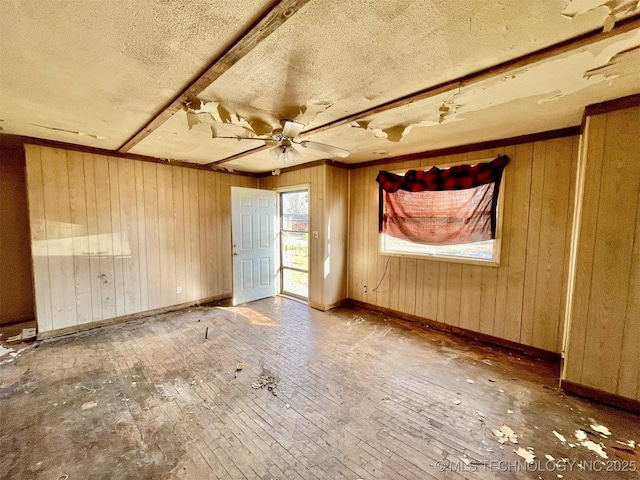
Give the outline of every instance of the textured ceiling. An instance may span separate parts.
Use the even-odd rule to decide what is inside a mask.
[[[126,149],[132,153],[204,164],[218,163],[234,170],[262,172],[283,166],[271,160],[261,140],[218,139],[211,136],[267,137],[283,118],[297,119],[311,132],[303,138],[346,148],[352,153],[342,161],[351,163],[579,125],[585,105],[640,92],[640,6],[636,0],[541,0],[537,1],[389,0],[328,0],[290,1],[292,7],[273,31],[240,52],[221,74],[186,101],[180,94],[228,48],[242,43],[243,33],[264,31],[250,26],[271,10],[272,2],[254,0],[238,2],[193,1],[31,2],[2,0],[0,63],[0,127],[5,132],[115,150],[124,145],[177,98],[181,107],[164,114]],[[299,163],[328,158],[326,154],[303,149]],[[553,47],[594,31],[602,32],[560,47]],[[395,101],[419,93],[418,97]],[[513,62],[491,71],[504,62]]]

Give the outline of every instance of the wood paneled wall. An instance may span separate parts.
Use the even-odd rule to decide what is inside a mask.
[[[27,173],[37,319],[39,332],[52,331],[214,297],[231,295],[230,186],[256,187],[257,180],[252,178],[38,146],[26,145]]]
[[[571,222],[578,141],[578,137],[566,137],[532,143],[415,161],[350,170],[349,256],[348,269],[348,297],[365,303],[553,352],[560,352],[562,347]],[[502,249],[499,267],[384,256],[379,253],[378,218],[378,185],[375,180],[379,170],[402,170],[496,158],[497,154],[506,154],[512,159],[505,171],[503,187],[504,203],[502,225]],[[373,291],[387,269],[386,275],[377,290]]]
[[[347,195],[348,181],[348,174],[347,170],[327,165],[318,165],[312,167],[286,171],[279,175],[260,178],[259,188],[273,190],[292,186],[309,185],[310,205],[309,230],[318,232],[317,240],[310,233],[309,272],[309,304],[315,308],[328,309],[340,303],[346,296]]]
[[[326,227],[323,270],[324,280],[324,302],[325,308],[332,308],[342,302],[347,296],[347,256],[348,234],[348,170],[327,164],[326,169],[325,222]]]
[[[575,383],[631,399],[640,400],[640,139],[640,106],[587,117],[580,162],[578,212],[575,227],[573,282],[563,379]]]

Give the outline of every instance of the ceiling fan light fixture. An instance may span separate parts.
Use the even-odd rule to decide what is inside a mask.
[[[270,156],[274,161],[278,161],[284,163],[284,157],[281,146],[276,146],[268,150]],[[281,155],[283,158],[283,160],[280,160]]]
[[[283,146],[283,148],[286,158],[286,160],[293,162],[294,162],[302,155],[292,146]]]
[[[282,163],[291,162],[295,162],[301,155],[293,146],[284,144],[282,145],[278,145],[268,150],[270,157],[275,161]]]

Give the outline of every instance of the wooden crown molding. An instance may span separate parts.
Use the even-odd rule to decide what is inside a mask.
[[[348,169],[353,169],[411,161],[470,152],[482,150],[498,148],[520,144],[541,141],[570,136],[576,136],[581,134],[581,130],[580,126],[574,126],[560,129],[513,137],[469,144],[458,146],[432,150],[399,156],[380,159],[348,165]]]
[[[311,168],[318,166],[325,165],[337,167],[337,168],[348,169],[349,165],[342,162],[335,161],[331,160],[323,159],[306,163],[290,166],[292,167],[286,167],[279,169],[281,174],[290,172],[302,169]],[[258,173],[257,176],[261,178],[269,177],[273,175],[272,170],[267,172]]]
[[[112,157],[169,165],[211,172],[211,168],[204,165],[187,162],[168,159],[163,159],[136,154],[125,153],[116,151],[81,145],[68,143],[45,139],[8,134],[0,132],[0,148],[4,148],[19,145],[29,144],[66,150]],[[259,174],[248,172],[244,172],[236,171],[230,172],[224,169],[214,170],[215,172],[227,174],[252,177],[257,178]]]
[[[593,115],[608,113],[613,111],[640,106],[640,93],[616,99],[595,104],[589,105],[585,108],[582,120],[581,128],[584,133],[584,131],[587,117]]]

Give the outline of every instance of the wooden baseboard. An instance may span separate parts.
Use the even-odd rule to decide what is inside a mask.
[[[353,299],[347,299],[346,301],[353,305],[391,315],[395,316],[402,319],[426,325],[435,330],[451,333],[480,341],[486,343],[496,345],[507,348],[531,357],[540,358],[559,362],[561,358],[561,354],[557,352],[548,351],[497,337],[450,325],[445,324],[414,315],[404,313]]]
[[[220,300],[230,298],[230,294],[223,294],[198,300],[147,311],[84,324],[43,332],[37,332],[36,340],[43,340],[95,329],[139,319],[185,309]]]
[[[348,301],[346,300],[348,299],[343,299],[341,300],[328,305],[321,304],[314,302],[310,301],[309,300],[308,305],[313,308],[322,311],[327,311],[338,307]]]
[[[632,399],[580,384],[575,383],[565,380],[560,380],[560,387],[564,392],[593,400],[597,402],[606,404],[640,415],[640,401],[638,400]]]

